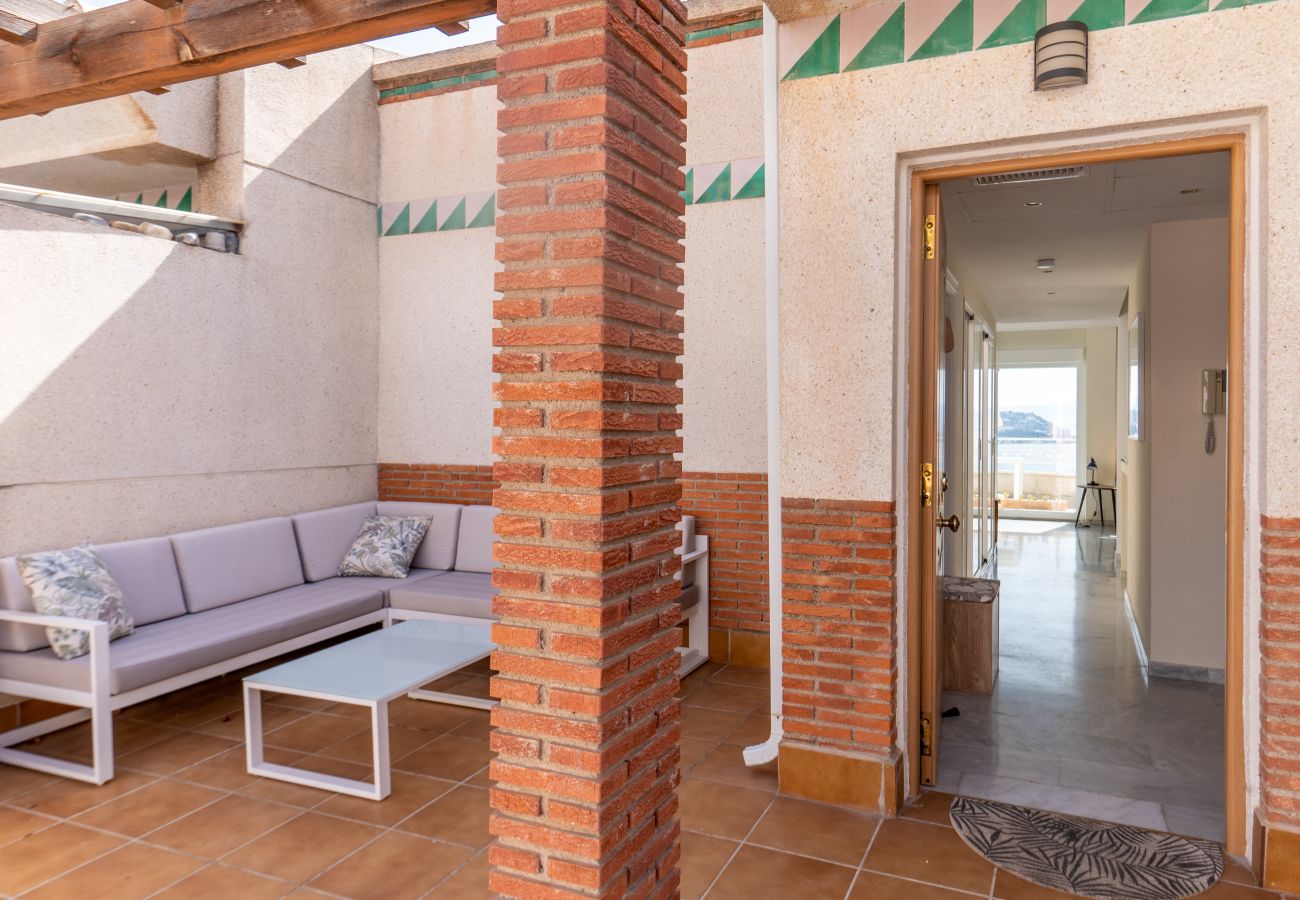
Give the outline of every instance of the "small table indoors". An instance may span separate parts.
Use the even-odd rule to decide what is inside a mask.
[[[1117,520],[1116,489],[1115,485],[1095,484],[1078,485],[1081,490],[1079,504],[1076,513],[1075,527],[1079,526],[1081,514],[1089,491],[1096,491],[1098,508],[1101,518],[1101,525],[1105,527],[1105,519],[1103,497],[1103,492],[1109,492],[1112,506],[1112,517],[1113,521]]]
[[[383,800],[391,791],[390,761],[388,737],[388,702],[434,680],[490,655],[495,646],[490,639],[490,625],[412,619],[341,643],[243,679],[248,770],[252,774],[374,800]],[[374,782],[334,776],[286,765],[268,763],[264,760],[261,694],[282,693],[368,707],[372,727]],[[474,698],[420,691],[421,698],[465,705],[482,705]]]

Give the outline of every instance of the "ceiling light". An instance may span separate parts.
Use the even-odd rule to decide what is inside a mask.
[[[1038,260],[1036,266],[1039,271],[1045,273],[1050,273],[1054,271],[1056,263],[1055,258],[1043,258]]]
[[[1186,188],[1181,190],[1179,194],[1188,195],[1196,194],[1201,192],[1201,188]]]
[[[1024,207],[1029,207],[1034,208],[1043,206],[1043,203],[1040,201],[1028,201],[1024,203]]]
[[[1034,90],[1042,90],[1087,84],[1088,78],[1088,26],[1082,21],[1064,21],[1047,25],[1037,31],[1034,40]]]

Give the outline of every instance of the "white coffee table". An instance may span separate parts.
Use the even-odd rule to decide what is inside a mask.
[[[380,801],[391,792],[388,734],[388,702],[442,676],[488,656],[496,646],[490,641],[490,626],[427,620],[408,620],[328,648],[243,679],[248,770],[251,774]],[[286,765],[267,763],[264,759],[261,695],[265,692],[294,695],[362,706],[371,710],[374,778],[372,782],[335,776]],[[421,698],[456,703],[457,696],[421,691]]]

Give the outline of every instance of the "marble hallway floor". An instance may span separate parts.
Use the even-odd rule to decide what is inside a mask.
[[[115,719],[118,776],[99,788],[0,765],[0,897],[130,900],[147,897],[216,900],[291,897],[464,900],[487,898],[488,798],[488,713],[402,699],[391,706],[394,793],[379,803],[254,777],[245,772],[238,680],[223,677],[124,711]],[[1059,900],[1066,895],[1036,887],[992,866],[966,847],[948,823],[950,796],[932,791],[896,819],[777,795],[776,765],[745,768],[740,750],[768,735],[768,672],[709,663],[684,680],[681,751],[682,897],[686,900],[786,898],[841,900]],[[269,755],[276,761],[307,760],[313,767],[359,778],[369,745],[368,725],[347,707],[273,694],[265,708]],[[1211,900],[1280,900],[1280,895],[1253,887],[1250,871],[1231,862],[1223,880],[1203,896]],[[86,728],[77,726],[45,739],[43,750],[76,759],[86,757]],[[476,666],[444,681],[440,688],[482,697],[487,691],[487,672]]]
[[[945,691],[944,708],[958,707],[961,716],[942,720],[938,789],[1218,840],[1224,840],[1224,717],[1222,685],[1144,676],[1125,609],[1123,576],[1114,569],[1115,538],[1111,527],[1074,528],[1072,524],[1005,520],[999,536],[998,573],[1001,583],[1000,672],[992,695]]]

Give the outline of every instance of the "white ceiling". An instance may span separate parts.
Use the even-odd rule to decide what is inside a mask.
[[[947,263],[962,282],[962,288],[981,297],[999,326],[1011,324],[1089,321],[1117,316],[1145,248],[1147,228],[1157,222],[1227,216],[1229,174],[1228,153],[1214,153],[1086,166],[1083,177],[1022,184],[978,186],[970,178],[946,182],[942,188],[942,207],[947,239]],[[1042,274],[1035,267],[1039,258],[1056,258],[1055,273]]]

